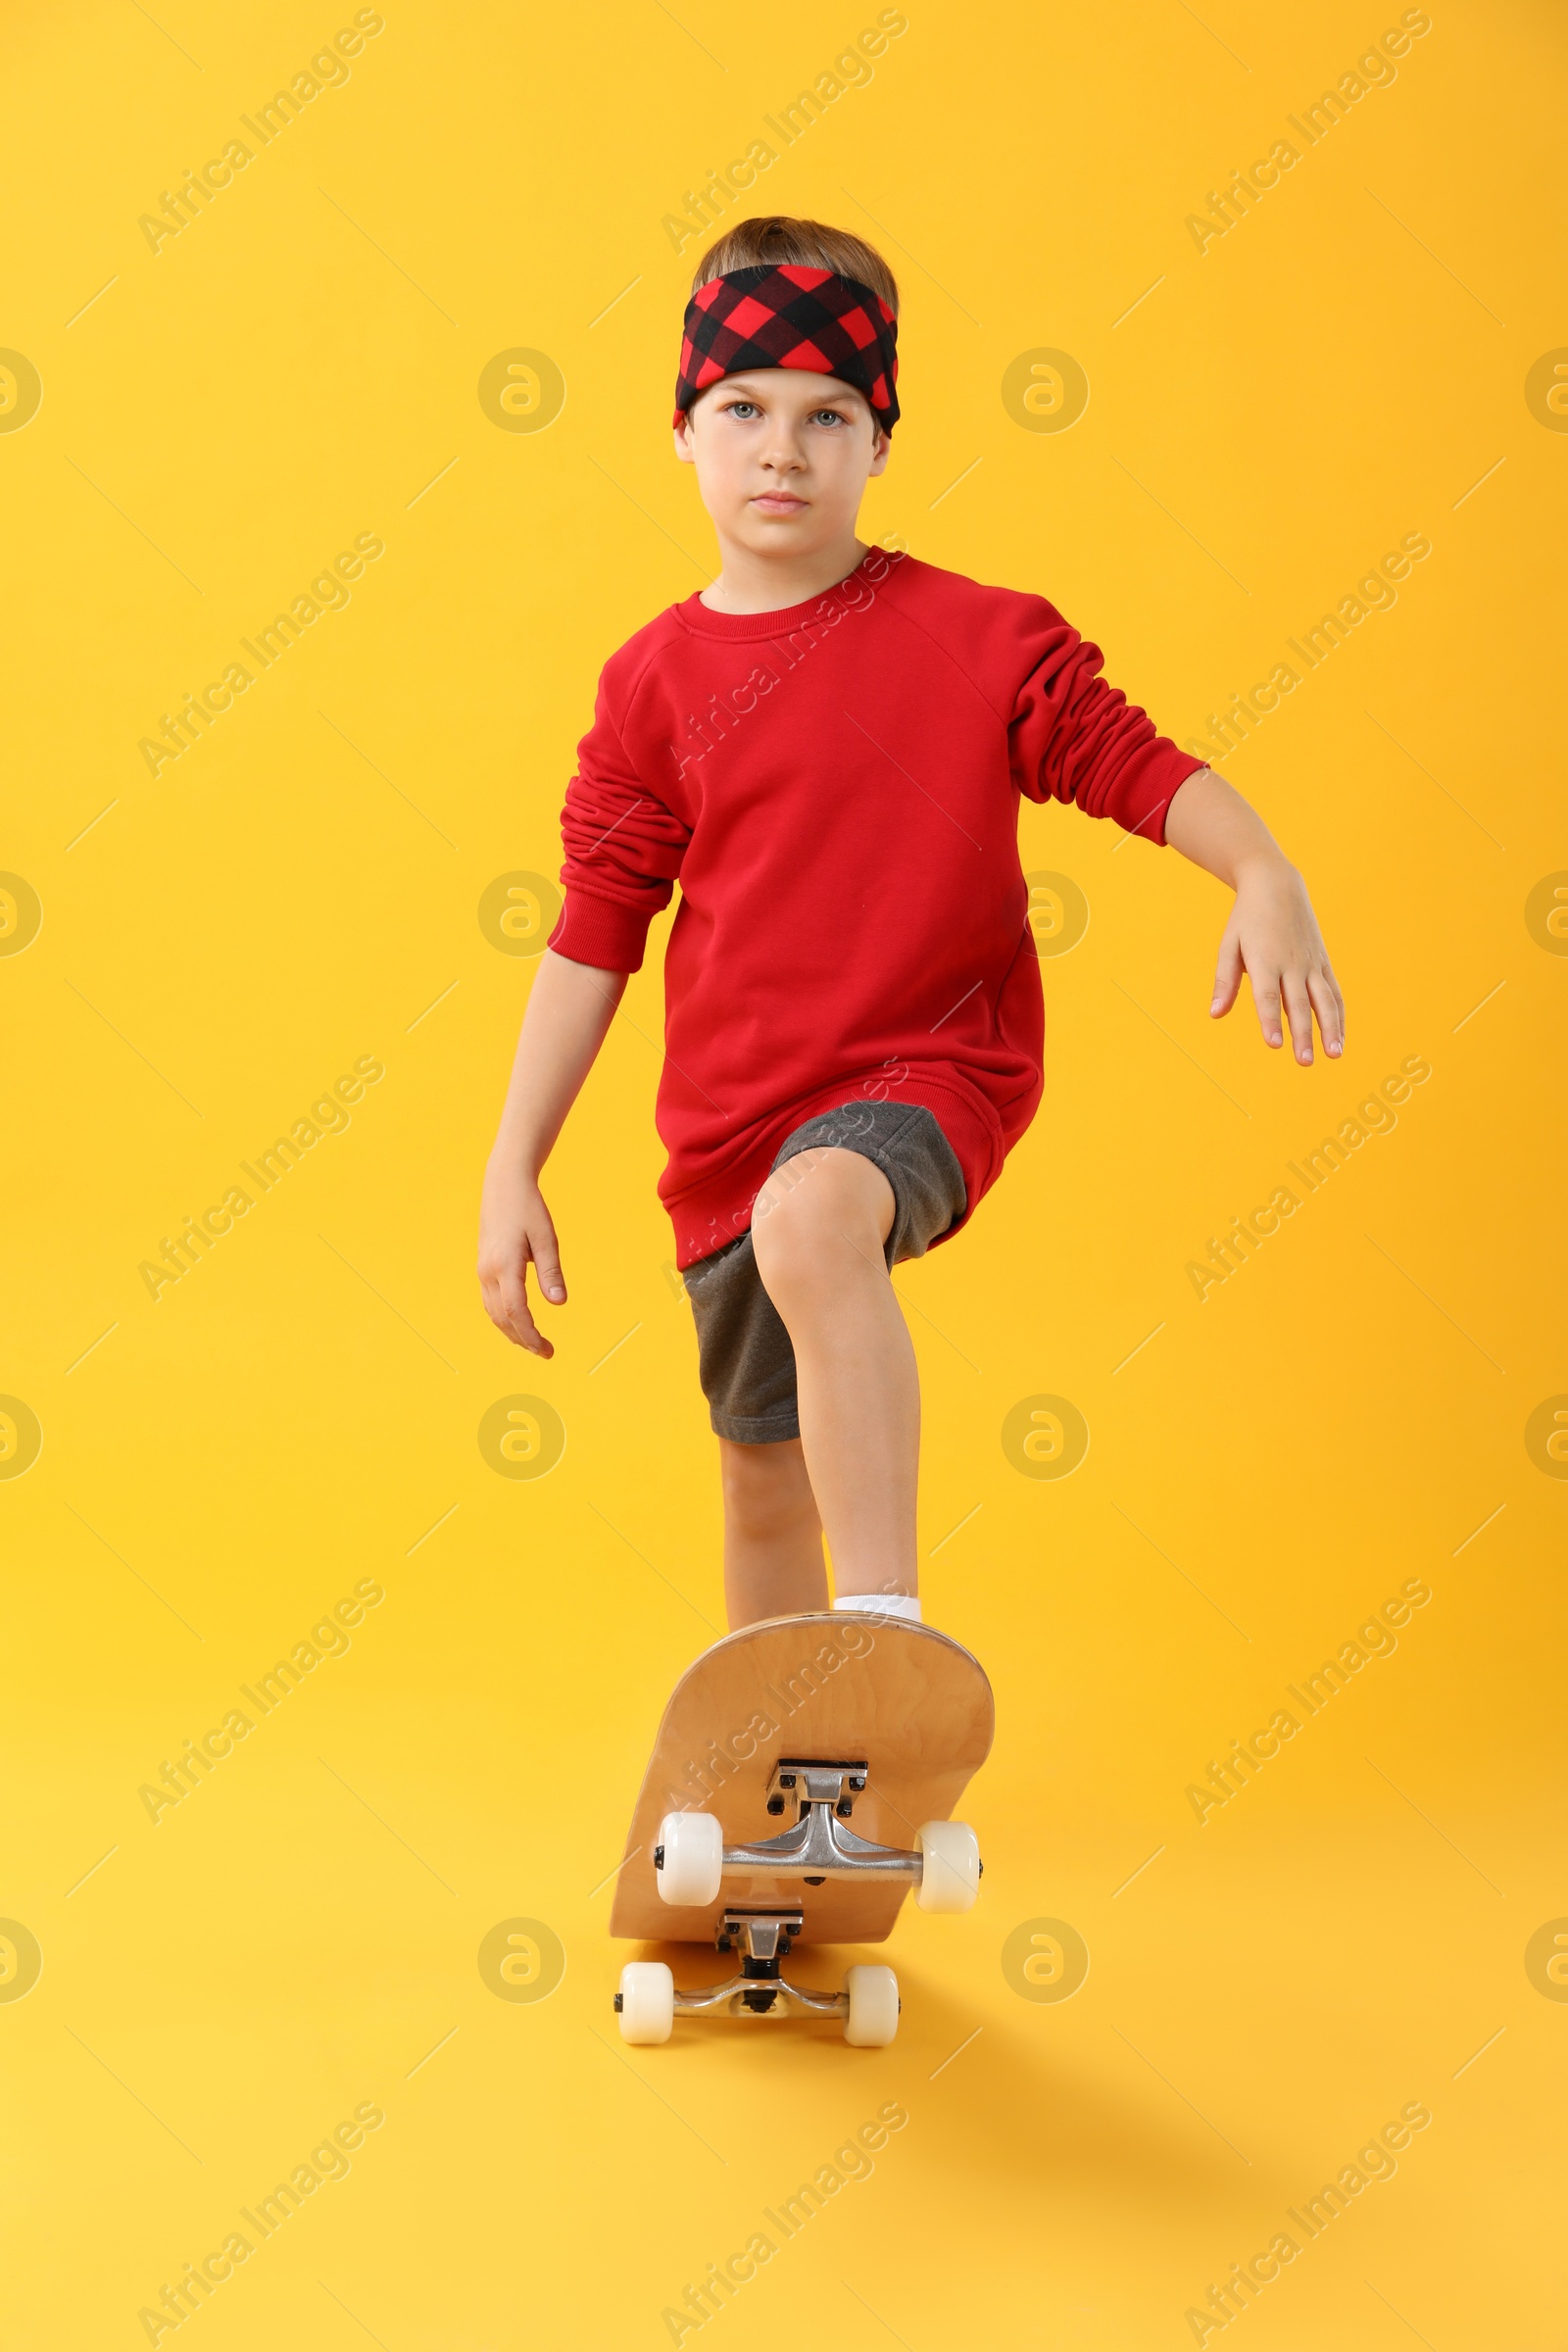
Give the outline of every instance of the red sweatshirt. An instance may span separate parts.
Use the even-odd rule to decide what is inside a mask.
[[[1044,1002],[1017,844],[1018,796],[1064,801],[1163,845],[1165,809],[1179,785],[1204,762],[1180,751],[1100,675],[1102,657],[1044,599],[875,550],[836,589],[793,608],[744,616],[710,611],[696,593],[640,629],[608,662],[563,812],[564,909],[547,944],[567,958],[620,972],[641,967],[649,921],[682,889],[665,955],[665,1050],[655,1121],[669,1157],[660,1184],[682,1270],[743,1233],[780,1142],[805,1119],[854,1098],[923,1102],[939,1120],[962,1168],[971,1215],[1036,1110],[1043,1087]]]

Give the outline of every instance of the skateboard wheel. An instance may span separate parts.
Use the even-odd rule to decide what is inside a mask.
[[[664,1903],[686,1907],[710,1904],[719,1894],[722,1876],[723,1833],[716,1815],[700,1812],[666,1814],[661,1826],[659,1841],[663,1863],[655,1871],[660,1893]]]
[[[849,2012],[844,2025],[844,2038],[850,2045],[864,2047],[880,2047],[892,2043],[898,2028],[900,2005],[897,1981],[894,1971],[884,1964],[858,1964],[847,1970],[844,1988],[849,1998]]]
[[[656,1962],[630,1962],[623,1967],[620,1979],[619,2030],[624,2042],[643,2046],[663,2043],[671,2037],[674,2013],[674,1984],[672,1972],[666,1964]]]
[[[980,1858],[976,1834],[969,1824],[953,1821],[939,1821],[922,1824],[914,1841],[923,1858],[922,1878],[916,1892],[917,1904],[926,1911],[949,1914],[966,1912],[975,1905],[979,1889]]]

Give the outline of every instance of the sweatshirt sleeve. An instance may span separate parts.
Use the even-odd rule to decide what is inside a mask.
[[[565,893],[564,910],[546,945],[567,958],[608,969],[632,973],[642,967],[649,922],[669,904],[690,833],[688,826],[647,788],[626,751],[616,716],[615,698],[608,672],[600,680],[593,725],[578,745],[578,769],[568,784],[561,820],[565,861],[560,870]]]
[[[1037,803],[1052,798],[1076,805],[1091,816],[1111,818],[1126,830],[1163,847],[1165,814],[1179,785],[1206,763],[1156,731],[1149,715],[1102,677],[1102,655],[1044,600],[1031,598],[1018,651],[1027,667],[1016,695],[1009,723],[1010,765],[1019,790]]]

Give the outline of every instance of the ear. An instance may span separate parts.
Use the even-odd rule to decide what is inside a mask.
[[[673,429],[674,452],[679,461],[688,464],[695,464],[695,456],[690,412],[685,412]]]
[[[874,425],[873,456],[868,471],[868,478],[882,474],[886,467],[891,452],[890,437],[879,422]]]

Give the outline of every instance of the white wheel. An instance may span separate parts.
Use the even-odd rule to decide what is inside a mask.
[[[631,1962],[624,1966],[620,1977],[619,2023],[621,2037],[628,2043],[642,2045],[660,2044],[670,2039],[674,2014],[674,1984],[671,1970],[666,1964],[655,1962]]]
[[[849,2013],[844,2026],[844,2039],[853,2046],[879,2047],[892,2043],[898,2028],[900,2004],[896,1975],[891,1968],[880,1964],[862,1964],[850,1967],[845,1976],[845,1989],[849,1997]]]
[[[683,1907],[702,1906],[716,1900],[721,1886],[723,1837],[718,1817],[699,1811],[667,1814],[661,1825],[658,1847],[663,1859],[655,1865],[660,1894],[665,1903]]]
[[[922,1878],[916,1894],[917,1903],[925,1911],[948,1914],[966,1912],[974,1906],[979,1891],[980,1858],[976,1834],[970,1825],[953,1820],[924,1823],[916,1835],[915,1843],[923,1858]]]

